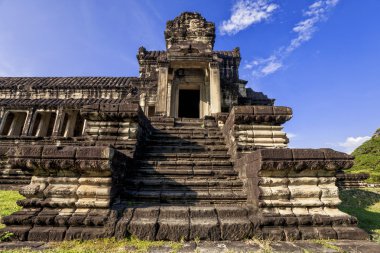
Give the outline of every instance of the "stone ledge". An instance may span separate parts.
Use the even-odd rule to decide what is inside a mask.
[[[235,124],[239,124],[266,123],[272,123],[280,125],[291,119],[292,115],[292,109],[288,107],[278,106],[235,106],[231,111],[229,117],[232,117]]]
[[[139,117],[143,112],[138,104],[126,103],[107,104],[99,103],[97,104],[87,105],[82,107],[81,111],[81,115],[86,119],[94,121],[115,121],[113,120],[121,121],[131,119],[137,121]]]

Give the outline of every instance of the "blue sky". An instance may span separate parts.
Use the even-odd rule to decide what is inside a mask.
[[[291,138],[290,147],[328,147],[348,152],[370,136],[380,125],[380,0],[208,0],[66,0],[0,0],[0,76],[136,76],[138,72],[136,54],[138,47],[143,45],[149,50],[161,50],[165,48],[163,31],[167,20],[172,19],[184,11],[197,11],[216,24],[217,28],[216,50],[230,50],[240,45],[243,60],[240,69],[241,77],[249,81],[249,86],[276,99],[276,104],[293,107],[294,118],[284,126]]]

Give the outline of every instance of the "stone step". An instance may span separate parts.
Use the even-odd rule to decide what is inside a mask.
[[[162,205],[154,206],[132,207],[125,209],[121,218],[116,225],[115,237],[121,239],[130,234],[142,240],[167,240],[171,241],[188,240],[210,240],[214,241],[221,240],[242,240],[253,236],[253,225],[249,219],[250,210],[244,205],[234,204],[233,206],[227,205],[213,206],[215,205],[195,206],[184,205],[178,206],[173,205],[169,206]]]
[[[206,127],[208,128],[200,127],[189,126],[183,125],[185,126],[159,126],[154,129],[159,131],[162,130],[164,131],[169,130],[189,130],[193,131],[194,130],[198,131],[199,130],[203,131],[216,132],[220,132],[220,129],[217,127]]]
[[[218,139],[220,140],[204,138],[206,139],[193,139],[189,140],[181,139],[172,139],[168,138],[170,139],[148,139],[147,142],[147,146],[158,146],[156,145],[163,146],[170,146],[168,145],[175,146],[198,145],[201,146],[212,146],[216,145],[220,146],[221,145],[225,146],[225,141],[220,139]]]
[[[204,123],[205,122],[201,119],[175,119],[174,124],[174,126],[188,126],[199,127],[203,127]]]
[[[224,141],[224,138],[221,136],[209,136],[206,134],[179,134],[175,135],[161,134],[151,134],[153,135],[149,136],[149,140],[169,140],[167,139],[174,140],[186,140],[190,141],[195,140],[202,140],[206,139],[210,141],[212,140],[223,141]]]
[[[159,170],[161,169],[178,171],[181,170],[192,170],[196,171],[201,170],[220,171],[234,171],[233,167],[229,165],[223,166],[214,166],[210,167],[206,166],[199,165],[201,166],[185,165],[178,166],[174,165],[148,165],[144,164],[146,165],[141,165],[136,171],[140,170],[141,169],[154,169]]]
[[[31,179],[31,177],[23,179],[17,178],[4,178],[0,177],[0,185],[2,185],[3,186],[2,189],[7,188],[5,186],[25,185],[29,184]]]
[[[144,177],[140,178],[136,177],[137,178],[130,179],[126,181],[126,185],[128,185],[128,187],[141,189],[154,188],[158,189],[177,188],[187,188],[192,190],[197,189],[207,188],[218,189],[225,189],[240,188],[240,190],[244,183],[239,179],[229,180],[205,179],[190,178],[188,179],[177,179],[179,178],[170,179],[163,177],[150,178]]]
[[[199,167],[203,166],[204,168],[212,170],[213,167],[217,167],[230,166],[228,167],[232,168],[233,164],[231,161],[222,159],[220,160],[209,160],[211,159],[203,160],[187,160],[189,159],[183,160],[184,159],[176,160],[172,160],[158,161],[147,159],[143,159],[145,160],[139,160],[138,163],[139,165],[144,167],[148,166],[163,167],[169,166],[173,166],[177,167],[177,169],[182,167],[183,166],[188,166]]]
[[[1,169],[0,170],[0,176],[19,176],[17,177],[29,176],[29,177],[33,174],[29,171],[20,169],[7,168],[3,168]]]
[[[159,151],[155,153],[157,153],[161,152],[166,153],[168,152],[173,153],[173,152],[180,153],[193,152],[191,153],[200,152],[219,152],[223,151],[225,154],[228,150],[227,146],[221,145],[204,146],[190,145],[181,146],[173,145],[162,146],[160,145],[151,145],[146,147],[145,148],[145,152],[152,153],[156,151]]]
[[[234,203],[238,202],[242,203],[246,201],[247,197],[246,193],[242,191],[238,191],[218,190],[213,191],[203,190],[193,191],[185,189],[181,190],[147,190],[143,190],[129,191],[128,190],[122,195],[129,199],[144,202],[180,204],[193,203],[199,202],[200,203],[208,203],[212,204],[217,203]]]
[[[200,169],[196,170],[190,169],[183,169],[179,170],[171,169],[161,169],[145,168],[143,169],[141,168],[134,172],[135,176],[151,177],[156,178],[160,177],[164,177],[169,179],[174,178],[191,178],[195,177],[200,179],[201,178],[215,178],[229,180],[238,178],[238,172],[231,170],[213,170],[203,169],[205,170]]]
[[[144,160],[157,161],[182,161],[184,158],[187,162],[192,161],[202,161],[206,158],[208,163],[210,160],[215,161],[224,160],[222,161],[227,161],[231,158],[230,157],[224,150],[222,153],[214,152],[207,153],[203,152],[195,153],[177,153],[173,152],[169,153],[163,153],[165,152],[159,153],[147,152],[143,154]]]
[[[162,135],[175,136],[187,134],[188,135],[197,135],[212,136],[223,137],[223,135],[220,131],[216,130],[211,131],[202,129],[198,130],[191,129],[187,130],[178,128],[177,129],[173,129],[167,130],[169,129],[161,130],[155,130],[151,133],[154,135]]]

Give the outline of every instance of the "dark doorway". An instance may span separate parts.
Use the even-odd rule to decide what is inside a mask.
[[[200,95],[200,91],[198,90],[179,90],[179,102],[178,115],[179,117],[192,118],[199,118],[199,111]]]

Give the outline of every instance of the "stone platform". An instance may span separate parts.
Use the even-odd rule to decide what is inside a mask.
[[[34,173],[30,184],[21,188],[20,193],[27,198],[18,202],[24,209],[4,218],[5,230],[13,233],[16,238],[22,241],[53,241],[115,237],[121,239],[131,235],[144,240],[157,240],[186,241],[198,239],[211,241],[224,240],[235,241],[255,237],[272,240],[341,239],[365,240],[369,236],[358,227],[356,218],[339,211],[336,207],[340,202],[336,185],[336,171],[352,167],[352,156],[329,149],[288,149],[283,147],[263,149],[262,144],[268,142],[283,143],[287,141],[277,127],[269,131],[268,125],[281,123],[290,117],[289,109],[281,107],[238,107],[229,115],[223,129],[213,117],[202,119],[177,119],[160,117],[147,120],[137,105],[94,105],[85,107],[81,114],[88,120],[88,140],[80,146],[28,145],[15,146],[4,152],[9,166],[13,169],[23,168]],[[254,125],[263,121],[267,130],[246,130],[249,123]],[[253,146],[257,139],[259,144],[255,150],[248,151],[247,146]]]

